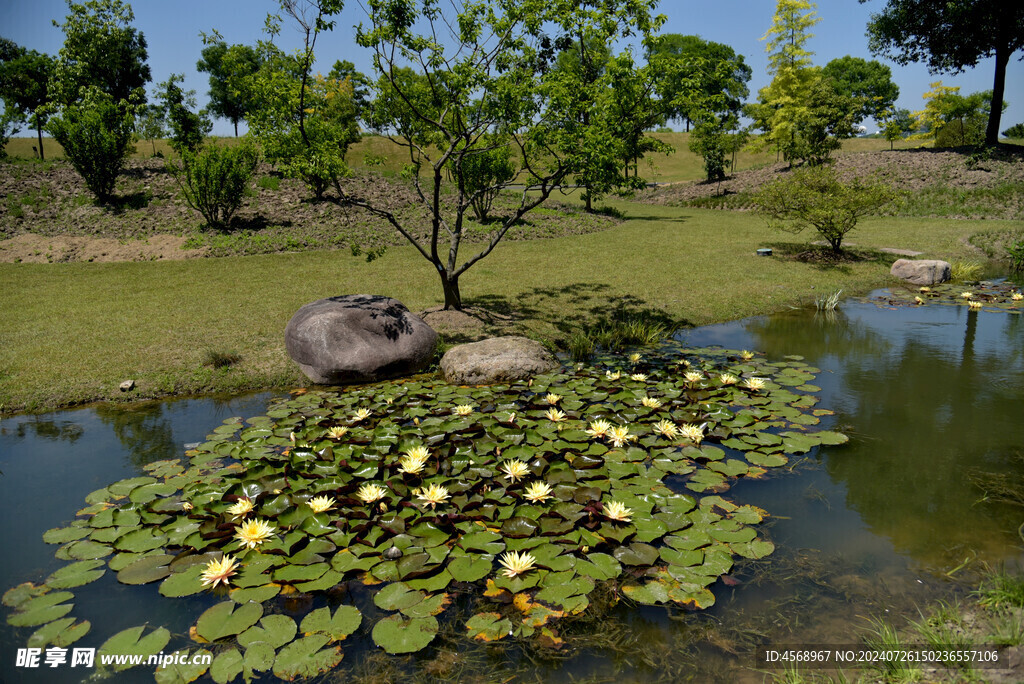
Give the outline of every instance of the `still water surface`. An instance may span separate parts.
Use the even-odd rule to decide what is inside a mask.
[[[431,674],[462,681],[761,681],[764,675],[753,671],[753,646],[787,643],[855,644],[869,617],[918,618],[917,605],[962,593],[984,566],[1020,568],[1024,559],[1020,530],[1024,509],[992,500],[976,482],[990,474],[1024,478],[1024,316],[991,311],[969,312],[965,306],[884,309],[865,301],[846,301],[832,318],[801,310],[687,331],[678,335],[687,345],[755,349],[774,360],[795,353],[823,371],[814,383],[822,388],[820,406],[836,412],[822,428],[844,431],[851,439],[848,445],[821,449],[760,481],[739,482],[725,496],[766,509],[773,516],[761,529],[777,544],[775,554],[736,569],[737,586],[715,585],[717,605],[701,614],[658,608],[615,606],[597,620],[569,628],[572,647],[554,659],[512,645],[484,648],[455,640],[405,659],[384,656],[373,648],[365,626],[345,643],[345,661],[326,681],[384,681],[424,679]],[[186,444],[200,441],[227,417],[262,415],[272,394],[236,397],[177,400],[129,407],[106,406],[0,420],[0,528],[6,552],[0,565],[0,589],[28,580],[39,581],[63,565],[40,539],[44,530],[68,524],[89,492],[138,473],[146,462],[182,456]],[[169,647],[188,647],[187,630],[201,612],[217,600],[207,596],[169,599],[158,596],[155,585],[121,586],[110,572],[95,583],[74,590],[75,616],[92,621],[92,630],[75,646],[97,646],[119,630],[147,622],[167,627],[177,636]],[[81,681],[83,672],[66,667],[44,672],[14,668],[15,653],[33,631],[0,625],[0,681]],[[152,673],[138,667],[114,681],[152,681]],[[295,606],[298,617],[309,607]]]

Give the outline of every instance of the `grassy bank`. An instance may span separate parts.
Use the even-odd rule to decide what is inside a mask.
[[[45,409],[93,400],[123,398],[116,385],[129,377],[139,384],[132,397],[278,386],[304,382],[283,349],[283,330],[289,318],[305,302],[342,293],[381,293],[398,298],[415,312],[442,302],[437,275],[411,247],[393,248],[372,264],[345,251],[317,252],[164,262],[36,264],[0,264],[0,404],[4,412]],[[599,233],[503,244],[462,278],[465,303],[510,315],[504,327],[554,343],[572,330],[605,320],[612,315],[668,318],[676,325],[700,325],[771,312],[807,303],[825,291],[861,292],[887,282],[890,254],[829,267],[783,259],[755,257],[758,246],[797,251],[791,235],[770,232],[759,218],[747,214],[651,206],[621,202],[613,205],[630,220]],[[966,237],[982,229],[997,229],[1003,222],[900,219],[867,220],[850,238],[860,249],[894,247],[924,251],[930,256],[949,258],[967,255]],[[216,355],[238,354],[238,363],[215,369]],[[1006,229],[1020,229],[1020,222],[1006,222]]]

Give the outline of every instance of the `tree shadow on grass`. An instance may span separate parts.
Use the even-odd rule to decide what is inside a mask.
[[[515,325],[536,321],[555,331],[564,339],[576,331],[611,327],[616,324],[639,321],[662,326],[669,331],[691,326],[688,320],[680,319],[636,296],[613,291],[609,285],[600,283],[573,283],[561,287],[535,288],[510,296],[491,294],[467,298],[466,305],[493,313],[501,317],[503,323]]]
[[[888,267],[894,259],[894,255],[873,248],[845,247],[837,254],[829,247],[807,242],[771,242],[766,245],[773,250],[774,255],[784,259],[808,264],[819,270],[826,271],[837,271],[844,274],[851,273],[850,264],[857,263],[872,263]]]

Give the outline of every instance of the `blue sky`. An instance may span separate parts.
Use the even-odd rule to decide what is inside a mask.
[[[260,38],[267,12],[277,11],[278,3],[263,0],[142,0],[132,3],[136,17],[135,26],[144,33],[149,47],[149,61],[154,83],[163,81],[172,73],[185,73],[187,87],[195,89],[200,103],[205,104],[208,87],[207,76],[194,69],[203,45],[198,32],[218,29],[229,43],[253,43]],[[750,85],[752,96],[769,81],[764,41],[759,40],[770,26],[776,3],[771,0],[663,0],[658,10],[667,16],[664,33],[695,34],[730,46],[744,57],[754,72]],[[850,55],[871,59],[864,30],[871,13],[882,10],[885,0],[873,0],[863,5],[854,0],[820,0],[817,10],[822,21],[813,28],[814,38],[808,43],[816,64],[823,65],[833,58]],[[0,0],[0,34],[28,48],[56,55],[62,45],[63,35],[51,20],[62,22],[68,10],[64,0]],[[962,94],[991,89],[994,67],[991,58],[960,75],[931,75],[923,65],[900,66],[877,57],[893,69],[893,79],[901,90],[897,105],[914,111],[923,107],[922,94],[930,89],[928,83],[941,79],[945,85],[960,86]],[[358,2],[349,1],[333,32],[322,37],[317,45],[318,67],[326,72],[336,59],[348,59],[367,75],[371,71],[368,54],[354,43],[354,26],[365,16]],[[1016,53],[1008,66],[1005,98],[1010,105],[1003,115],[1001,130],[1024,120],[1024,64]],[[288,48],[299,46],[300,35],[287,24],[277,43]],[[233,130],[227,121],[216,121],[213,133],[230,136]]]

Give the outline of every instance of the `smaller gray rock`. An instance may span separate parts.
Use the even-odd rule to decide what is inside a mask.
[[[506,336],[455,346],[446,352],[440,364],[445,381],[454,384],[489,384],[518,381],[556,369],[560,365],[556,358],[538,342],[520,336]]]
[[[938,284],[948,281],[951,276],[951,265],[947,262],[939,260],[918,260],[898,259],[892,266],[890,274],[912,284],[923,286],[929,286]]]

